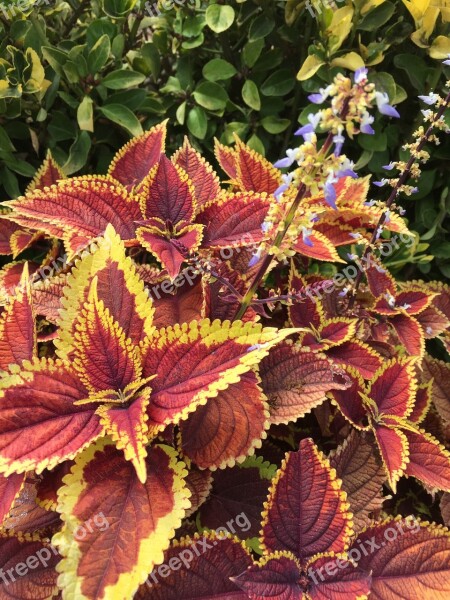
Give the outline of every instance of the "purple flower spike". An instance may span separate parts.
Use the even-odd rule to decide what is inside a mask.
[[[386,93],[376,92],[375,95],[377,105],[379,110],[381,114],[392,117],[400,118],[400,115],[396,109],[389,104],[389,98]]]

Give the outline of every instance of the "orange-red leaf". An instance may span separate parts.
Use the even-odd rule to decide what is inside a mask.
[[[184,483],[185,474],[184,463],[178,462],[176,453],[168,446],[155,446],[150,449],[147,459],[148,478],[144,484],[139,481],[132,465],[124,460],[121,454],[105,440],[101,440],[78,457],[70,475],[64,477],[65,485],[60,491],[58,509],[61,513],[64,524],[62,532],[53,537],[53,541],[64,558],[58,566],[59,577],[58,584],[65,589],[65,597],[69,600],[106,600],[113,597],[131,598],[153,567],[163,561],[163,554],[190,504],[188,499],[189,493]],[[85,524],[90,523],[90,529]]]
[[[265,192],[271,195],[278,188],[281,182],[281,172],[272,165],[271,163],[258,153],[243,143],[240,139],[236,137],[235,153],[236,167],[236,174],[235,183],[239,186],[242,191]]]
[[[26,370],[22,370],[19,375],[13,375],[0,381],[0,471],[6,474],[14,472],[21,473],[34,468],[39,472],[46,468],[50,468],[65,460],[74,456],[102,434],[102,428],[90,405],[75,406],[73,402],[87,397],[88,392],[73,370],[59,361],[43,360],[32,364],[26,364]]]
[[[221,468],[234,465],[235,462],[243,459],[261,445],[260,441],[268,424],[269,413],[267,403],[258,384],[258,377],[251,372],[242,376],[241,381],[229,386],[226,390],[220,391],[216,397],[209,399],[206,405],[200,407],[184,421],[180,423],[181,448],[182,454],[190,459],[201,468]]]
[[[302,352],[300,347],[284,342],[273,349],[267,357],[262,360],[260,367],[263,391],[268,396],[272,423],[281,424],[298,419],[323,402],[326,398],[325,394],[331,390],[341,389],[345,390],[348,386],[347,380],[325,357],[309,352]]]
[[[47,155],[43,163],[36,173],[32,181],[25,191],[30,192],[39,189],[44,190],[45,187],[49,187],[52,185],[65,178],[65,176],[61,168],[53,157],[50,150],[48,150]]]
[[[341,491],[340,481],[336,479],[335,471],[331,469],[328,461],[316,447],[311,439],[305,439],[300,442],[299,451],[289,453],[272,483],[262,523],[262,545],[266,553],[277,551],[290,551],[300,560],[302,565],[316,554],[329,551],[342,552],[346,550],[352,532],[351,517],[347,511],[348,505],[345,501],[345,493]]]
[[[204,206],[198,215],[196,221],[204,226],[204,232],[202,246],[206,248],[220,248],[250,246],[256,244],[262,240],[264,236],[261,227],[269,208],[269,202],[266,194],[258,194],[251,192],[242,192],[237,194],[223,194],[219,199]]]
[[[401,418],[407,417],[413,408],[416,384],[413,366],[410,361],[404,360],[392,360],[385,363],[379,371],[375,374],[374,378],[370,383],[367,390],[367,394],[377,404],[379,414],[392,415]]]
[[[353,547],[361,557],[358,563],[359,568],[372,572],[372,580],[370,598],[376,600],[393,600],[399,598],[408,598],[446,600],[450,593],[450,539],[448,531],[438,526],[430,526],[411,517],[388,520],[370,527],[359,536]],[[361,552],[361,544],[367,552]]]
[[[398,429],[376,426],[374,429],[375,436],[386,471],[390,485],[395,493],[396,487],[397,482],[404,473],[408,456],[408,441],[404,432]]]
[[[0,523],[2,523],[4,519],[9,512],[15,500],[23,486],[25,481],[25,474],[17,474],[13,473],[8,477],[1,475],[0,478]]]
[[[352,340],[337,347],[328,348],[326,352],[327,356],[340,366],[355,368],[364,379],[372,379],[377,370],[381,367],[382,361],[381,356],[367,344],[356,339]]]
[[[408,440],[409,450],[409,461],[405,470],[405,474],[417,478],[427,486],[450,492],[450,453],[431,435],[420,429],[414,432],[410,429],[405,429],[404,432]]]
[[[176,152],[172,158],[172,162],[180,167],[186,172],[194,187],[198,207],[202,206],[210,201],[214,200],[220,194],[220,183],[216,174],[209,163],[191,146],[187,137],[185,137],[182,147]]]
[[[225,173],[229,176],[231,180],[235,179],[237,175],[237,164],[236,153],[234,149],[230,147],[226,146],[222,144],[215,138],[215,143],[214,150],[215,156],[219,164]]]
[[[123,185],[130,191],[143,180],[158,161],[165,148],[166,126],[166,120],[143,134],[131,140],[116,154],[111,163],[108,173]]]

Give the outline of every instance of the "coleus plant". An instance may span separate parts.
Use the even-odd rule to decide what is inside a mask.
[[[365,540],[379,539],[391,525],[395,510],[382,514],[388,499],[380,492],[383,485],[394,494],[402,476],[417,478],[429,494],[450,493],[450,456],[445,446],[448,440],[448,365],[426,354],[426,340],[446,340],[450,316],[450,292],[443,283],[396,282],[381,261],[383,244],[412,238],[396,200],[400,192],[413,193],[407,177],[419,175],[416,161],[425,159],[423,147],[442,126],[442,113],[449,100],[439,100],[428,131],[419,133],[409,163],[392,165],[402,171],[386,203],[367,200],[371,180],[357,178],[351,162],[342,154],[343,134],[371,133],[372,105],[393,118],[397,113],[359,70],[352,81],[340,75],[310,100],[316,104],[330,97],[332,109],[320,109],[298,133],[305,141],[274,166],[237,138],[232,149],[216,143],[216,159],[226,175],[224,182],[188,141],[170,158],[165,155],[166,122],[130,141],[113,160],[107,175],[67,178],[49,154],[24,196],[6,203],[1,223],[2,252],[15,258],[0,274],[0,286],[4,307],[0,318],[0,509],[3,522],[0,541],[0,589],[14,598],[49,598],[59,594],[68,599],[155,597],[317,598],[386,597],[392,581],[412,581],[419,593],[447,594],[444,563],[449,533],[421,522],[419,538],[408,531],[397,543],[354,560],[350,552]],[[217,506],[253,515],[247,544],[205,532],[169,545],[175,535],[220,524]],[[141,586],[156,567],[201,538],[206,552],[159,587]],[[337,449],[328,459],[304,436],[305,430],[318,435],[325,446]],[[405,552],[407,568],[386,566],[392,555]],[[418,538],[425,547],[430,563],[417,567]],[[269,491],[259,543],[255,538],[264,495]],[[347,559],[348,567],[330,575],[329,560]],[[300,451],[289,456],[274,477],[286,447],[296,448],[301,438]],[[29,556],[45,557],[37,566],[17,569]],[[35,259],[26,263],[19,254],[34,251]],[[329,132],[320,145],[315,130]],[[337,273],[353,267],[355,278]],[[247,548],[264,555],[257,563]],[[366,458],[361,465],[351,457],[360,454]],[[292,174],[279,170],[297,164]],[[257,493],[249,500],[248,485]]]

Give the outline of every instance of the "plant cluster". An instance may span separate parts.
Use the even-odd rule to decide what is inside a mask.
[[[409,157],[384,166],[399,176],[371,182],[369,177],[357,177],[352,160],[343,153],[351,136],[372,135],[377,108],[385,119],[399,116],[386,94],[369,81],[367,68],[359,68],[352,78],[339,74],[309,99],[317,107],[297,133],[303,140],[274,165],[236,136],[233,147],[215,140],[215,157],[224,175],[222,179],[187,139],[173,154],[166,152],[166,120],[131,140],[112,158],[107,175],[68,177],[50,152],[24,195],[5,203],[0,223],[6,254],[32,253],[33,259],[12,261],[3,269],[0,284],[4,307],[0,317],[0,591],[10,597],[84,599],[135,598],[342,599],[405,597],[444,598],[449,595],[450,532],[442,525],[449,522],[450,481],[448,363],[436,358],[450,351],[450,287],[440,282],[395,280],[383,259],[415,242],[400,202],[413,193],[431,144],[436,144],[448,130],[444,116],[450,100],[435,93],[423,97],[426,124],[405,147]],[[246,541],[223,531],[239,514],[248,520]],[[377,190],[390,187],[387,200],[368,198],[372,182]]]
[[[166,146],[171,153],[180,145],[187,131],[193,144],[211,162],[213,158],[213,141],[215,136],[224,144],[232,144],[234,132],[252,148],[274,161],[289,145],[298,118],[304,126],[311,110],[306,94],[330,84],[334,76],[344,68],[355,70],[365,64],[373,67],[370,77],[380,93],[387,94],[391,105],[401,105],[403,120],[391,124],[377,117],[373,125],[375,135],[360,135],[352,152],[359,173],[383,176],[382,166],[399,157],[404,158],[402,144],[420,124],[417,96],[435,89],[442,72],[441,62],[450,50],[448,32],[449,9],[446,1],[407,0],[403,2],[347,0],[282,1],[262,0],[231,1],[225,4],[197,0],[154,2],[146,0],[116,0],[22,1],[4,0],[0,5],[0,175],[3,195],[17,198],[49,148],[67,176],[76,173],[105,173],[113,156],[129,137],[139,135],[165,118],[171,119],[171,133]],[[449,144],[445,139],[440,147],[433,149],[429,167],[418,183],[419,193],[405,205],[412,230],[420,234],[407,253],[392,257],[392,267],[397,270],[406,265],[412,277],[449,277],[448,262],[450,248],[444,234],[448,231],[449,195],[445,175]]]

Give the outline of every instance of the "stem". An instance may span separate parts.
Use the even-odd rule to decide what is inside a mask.
[[[264,258],[257,272],[254,277],[249,289],[246,293],[236,314],[233,320],[241,319],[252,302],[253,297],[273,259],[274,258],[269,252]],[[272,245],[276,247],[280,246],[292,222],[299,205],[301,201],[305,196],[308,190],[305,184],[302,183],[299,188],[290,208],[285,220],[283,229],[277,233],[274,241]],[[320,151],[322,154],[326,155],[332,144],[334,134],[330,131]],[[342,112],[343,118],[347,110],[347,104],[345,104]]]
[[[88,3],[87,0],[81,0],[78,6],[74,11],[72,15],[66,24],[64,28],[62,36],[63,38],[67,36],[83,12]]]
[[[144,17],[143,13],[140,12],[135,15],[135,17],[132,28],[128,37],[128,41],[126,45],[126,52],[127,52],[133,48],[133,45],[136,39],[139,28],[142,21]]]
[[[371,251],[372,246],[374,245],[378,237],[377,233],[379,228],[385,223],[387,212],[398,195],[400,187],[404,185],[410,176],[411,169],[416,159],[412,153],[403,172],[400,176],[397,183],[393,188],[386,203],[384,212],[383,212],[373,233],[369,244],[364,251],[362,259],[362,264],[366,260]],[[434,129],[434,125],[443,115],[450,101],[450,92],[446,97],[443,104],[439,109],[434,120],[430,124],[428,128],[421,138],[416,151],[420,153]],[[363,271],[359,270],[355,280],[355,284],[352,296],[349,301],[349,310],[353,308],[356,298],[357,292],[362,280]]]

